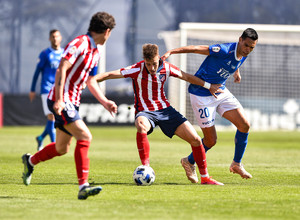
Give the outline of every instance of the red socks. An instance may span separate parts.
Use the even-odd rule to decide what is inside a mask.
[[[149,155],[150,147],[148,139],[146,133],[141,133],[137,132],[136,137],[137,147],[138,149],[141,162],[144,165],[149,165]]]
[[[30,160],[33,165],[35,165],[39,163],[40,162],[45,161],[57,156],[61,156],[61,155],[57,153],[55,146],[55,142],[53,142],[44,147],[44,148],[33,155]]]
[[[195,161],[198,166],[201,176],[205,176],[208,175],[207,167],[206,156],[205,151],[203,145],[201,145],[197,147],[191,146],[192,148],[193,154]]]
[[[90,141],[82,140],[77,140],[77,142],[74,155],[75,159],[76,168],[78,180],[80,185],[84,184],[88,182],[89,169],[89,165],[88,150],[90,145]]]

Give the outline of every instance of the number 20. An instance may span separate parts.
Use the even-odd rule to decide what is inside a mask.
[[[197,110],[200,112],[200,118],[204,118],[207,117],[205,118],[209,117],[209,112],[207,107],[203,108],[205,109],[201,109]]]

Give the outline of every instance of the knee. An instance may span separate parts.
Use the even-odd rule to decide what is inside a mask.
[[[243,123],[238,129],[239,131],[244,133],[248,133],[250,129],[250,123],[247,121]]]
[[[147,125],[144,121],[140,120],[136,120],[135,123],[136,129],[137,127],[137,132],[142,133],[147,133],[150,129],[149,125],[148,127]]]
[[[201,144],[201,138],[198,136],[194,137],[193,139],[191,139],[189,143],[193,146],[200,146]]]
[[[92,134],[89,132],[84,132],[81,136],[81,137],[76,140],[83,140],[91,142],[92,140]]]
[[[69,152],[69,147],[63,148],[57,148],[56,146],[56,149],[57,153],[61,156]]]
[[[216,145],[217,141],[217,138],[213,138],[209,139],[205,138],[203,141],[203,143],[206,147],[210,148]]]

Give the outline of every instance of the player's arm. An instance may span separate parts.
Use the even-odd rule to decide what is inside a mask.
[[[38,64],[37,66],[33,76],[31,87],[30,91],[29,96],[30,101],[32,102],[35,97],[36,93],[35,92],[36,85],[39,75],[40,74],[42,70],[39,66]]]
[[[220,87],[223,85],[219,84],[211,84],[195,76],[184,72],[185,71],[180,71],[180,75],[179,73],[178,78],[186,81],[192,84],[198,85],[203,87],[209,90],[212,95],[216,98],[218,97],[214,94],[216,93],[223,93],[223,91]]]
[[[195,53],[205,55],[210,55],[209,46],[207,45],[191,45],[189,46],[188,46],[172,49],[166,52],[161,58],[161,59],[166,60],[169,56],[173,54],[188,53]]]
[[[236,83],[240,83],[241,81],[241,77],[239,69],[237,69],[233,75],[234,79],[235,84]]]
[[[62,59],[58,68],[56,72],[55,79],[55,100],[56,100],[53,107],[55,112],[59,115],[61,115],[61,111],[64,109],[65,105],[64,101],[63,100],[63,91],[66,77],[66,73],[68,69],[70,69],[72,65],[67,59],[63,58]]]
[[[117,105],[112,101],[107,99],[105,95],[102,92],[97,82],[97,76],[101,74],[99,74],[95,76],[89,76],[86,83],[89,89],[92,94],[112,115],[117,112]]]
[[[116,70],[107,72],[101,73],[95,76],[96,81],[99,82],[109,79],[114,79],[123,78],[125,77],[121,74],[121,70],[120,69]]]
[[[43,71],[46,60],[44,53],[44,51],[42,51],[39,56],[39,60],[36,66],[36,67],[33,77],[30,91],[29,96],[30,101],[32,102],[36,95],[35,90],[37,81],[40,73]]]

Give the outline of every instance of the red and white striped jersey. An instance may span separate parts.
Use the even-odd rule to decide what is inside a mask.
[[[77,37],[69,43],[66,47],[62,57],[68,60],[72,65],[70,69],[67,72],[64,86],[63,97],[64,103],[69,101],[75,105],[79,107],[81,94],[89,75],[93,75],[97,74],[97,67],[100,56],[99,52],[95,43],[92,37],[88,34],[86,35],[82,35]],[[55,101],[55,84],[49,93],[48,98],[51,100]]]
[[[156,75],[151,75],[148,71],[145,66],[145,62],[141,60],[141,62],[125,68],[121,68],[121,73],[125,78],[129,77],[132,78],[133,90],[134,90],[135,106],[136,112],[145,111],[153,111],[160,110],[166,108],[170,106],[170,104],[166,97],[164,90],[164,85],[166,81],[169,76],[177,77],[180,73],[180,69],[173,65],[167,62],[162,62],[157,71]]]

